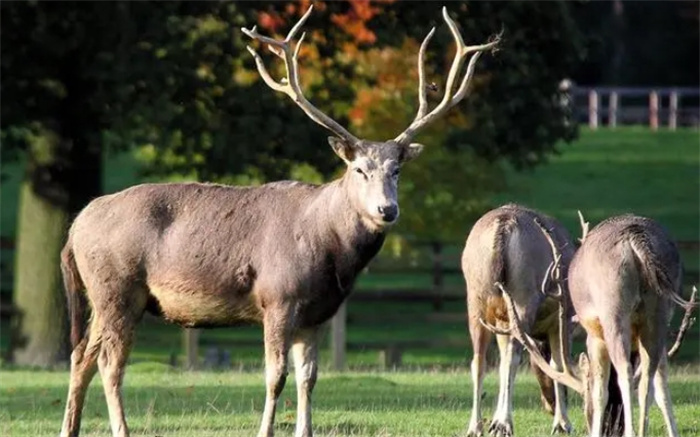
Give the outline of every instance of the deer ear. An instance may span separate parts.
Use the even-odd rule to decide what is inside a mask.
[[[405,146],[400,146],[403,148],[400,161],[402,164],[406,162],[410,161],[418,157],[423,150],[424,146],[418,143],[412,143]]]
[[[328,139],[330,145],[336,154],[347,163],[352,162],[355,158],[354,145],[351,145],[344,140],[334,136],[328,137]]]

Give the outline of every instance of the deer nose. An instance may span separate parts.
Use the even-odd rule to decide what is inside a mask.
[[[398,206],[392,203],[392,204],[377,207],[379,212],[385,222],[393,222],[397,218],[398,214]]]

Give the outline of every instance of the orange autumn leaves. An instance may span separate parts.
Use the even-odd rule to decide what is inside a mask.
[[[306,29],[310,32],[300,52],[300,66],[303,71],[303,81],[306,85],[317,84],[323,79],[320,69],[327,68],[334,69],[339,65],[352,66],[355,78],[349,85],[354,90],[355,100],[346,113],[352,126],[358,135],[370,138],[383,139],[395,136],[409,124],[417,109],[417,57],[419,46],[418,35],[405,39],[400,47],[366,48],[376,42],[376,34],[367,26],[370,20],[383,12],[383,6],[396,0],[371,1],[367,0],[347,1],[344,13],[330,12],[331,23],[351,37],[334,50],[334,57],[320,57],[318,49],[328,43],[324,29]],[[260,11],[257,24],[271,34],[277,34],[281,37],[294,22],[308,10],[311,0],[303,0],[289,3],[281,11]],[[439,121],[431,130],[443,130],[446,124],[464,126],[468,124],[465,115],[454,110],[446,120]],[[327,2],[312,2],[317,13],[329,12]],[[445,79],[431,74],[430,68],[426,65],[429,82],[435,81],[440,85]],[[429,91],[429,100],[442,98],[442,89],[438,92]],[[452,54],[444,54],[448,66]]]

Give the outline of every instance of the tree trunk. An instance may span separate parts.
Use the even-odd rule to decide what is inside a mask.
[[[68,361],[69,350],[67,314],[60,270],[60,252],[63,245],[70,220],[89,200],[99,194],[101,187],[101,154],[96,142],[89,140],[90,136],[65,136],[71,140],[60,138],[50,130],[35,139],[29,151],[26,176],[21,188],[16,249],[13,300],[16,311],[13,315],[10,360],[20,365],[51,367]],[[63,127],[63,133],[70,135],[70,131]]]
[[[15,271],[14,304],[16,311],[13,321],[13,360],[16,364],[43,367],[50,367],[67,359],[67,321],[58,260],[65,232],[68,215],[66,210],[51,204],[34,192],[31,182],[25,181],[21,187],[19,216],[15,262],[17,267]]]

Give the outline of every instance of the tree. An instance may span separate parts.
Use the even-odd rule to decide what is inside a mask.
[[[235,32],[232,45],[229,30],[250,24],[258,18],[257,7],[266,8],[266,4],[206,2],[150,3],[113,2],[106,4],[87,3],[5,2],[2,6],[2,135],[4,159],[26,155],[27,167],[21,194],[13,302],[18,314],[13,320],[12,357],[17,363],[48,366],[66,359],[65,315],[58,270],[58,256],[69,220],[91,199],[101,193],[102,159],[106,149],[123,149],[145,144],[141,152],[150,158],[153,173],[181,172],[205,179],[220,179],[243,174],[254,182],[291,173],[314,174],[301,158],[326,171],[335,164],[325,149],[309,154],[305,144],[326,144],[322,129],[308,126],[304,115],[290,109],[289,103],[263,89],[242,66],[248,58],[240,32]]]
[[[4,158],[19,151],[28,157],[20,217],[14,298],[20,314],[16,320],[15,355],[17,362],[48,365],[65,356],[61,294],[58,288],[57,258],[65,229],[72,216],[100,191],[102,156],[106,149],[137,149],[155,178],[170,176],[243,183],[301,176],[319,181],[333,175],[340,163],[326,146],[326,131],[312,123],[285,97],[269,91],[259,79],[239,28],[257,23],[271,33],[281,32],[305,10],[309,1],[293,2],[116,2],[108,3],[2,2],[2,134]],[[469,39],[484,40],[503,25],[507,31],[504,47],[497,59],[483,58],[473,97],[448,120],[426,134],[434,148],[423,158],[438,168],[416,165],[406,170],[404,195],[411,203],[404,210],[405,232],[420,234],[440,230],[448,213],[460,229],[486,205],[480,191],[498,184],[497,172],[485,171],[481,163],[506,157],[519,166],[535,165],[553,150],[557,139],[570,139],[575,131],[563,122],[562,108],[557,105],[557,83],[576,61],[578,45],[566,2],[542,7],[528,3],[493,4],[477,2],[450,6]],[[415,67],[394,88],[399,96],[382,95],[392,77],[378,77],[361,58],[373,50],[389,49],[397,59],[415,59],[416,45],[431,25],[441,24],[438,8],[425,2],[316,2],[318,12],[307,23],[310,34],[302,53],[302,73],[307,95],[328,114],[377,139],[391,138],[404,128],[415,109]],[[450,58],[450,37],[442,28],[434,40],[428,67],[435,72],[445,71]],[[460,199],[454,195],[464,184],[477,189]]]

